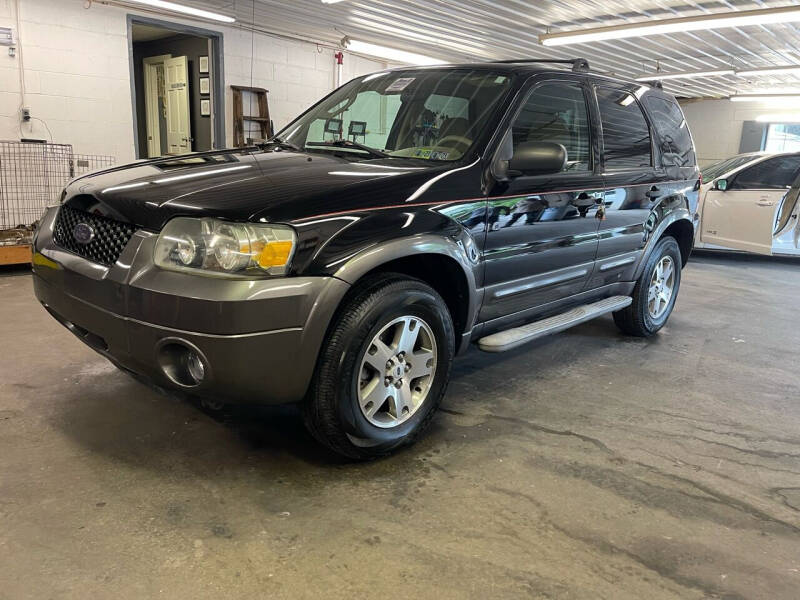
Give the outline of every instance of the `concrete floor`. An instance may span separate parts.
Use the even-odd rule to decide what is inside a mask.
[[[0,383],[0,599],[283,598],[647,598],[799,598],[800,581],[800,374],[797,369],[800,262],[698,254],[684,273],[684,284],[670,325],[651,341],[624,338],[607,317],[503,356],[471,351],[458,361],[451,388],[429,434],[416,447],[372,464],[344,464],[313,445],[292,409],[237,411],[215,420],[191,404],[156,394],[119,372],[72,337],[36,304],[25,271],[6,271],[0,279]]]

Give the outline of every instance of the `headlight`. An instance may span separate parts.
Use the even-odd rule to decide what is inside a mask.
[[[289,226],[229,222],[208,218],[197,219],[180,217],[170,220],[160,234],[155,247],[154,260],[156,265],[165,269],[224,275],[282,275],[287,273],[296,243],[295,231]]]

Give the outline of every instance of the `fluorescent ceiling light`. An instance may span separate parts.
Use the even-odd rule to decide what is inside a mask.
[[[171,11],[190,15],[207,19],[229,23],[234,23],[236,19],[228,16],[171,2],[163,0],[126,0],[127,2],[146,5]]]
[[[795,66],[775,67],[769,67],[752,69],[739,70],[735,73],[739,76],[764,75],[777,74],[792,74],[796,73],[800,74],[800,65]]]
[[[780,114],[767,114],[756,116],[756,122],[779,123],[800,123],[800,113],[784,113]]]
[[[360,41],[356,40],[349,40],[346,46],[347,50],[354,52],[365,54],[403,63],[418,65],[427,65],[444,64],[446,61],[440,59],[396,49]]]
[[[754,88],[738,90],[735,94],[740,95],[755,95],[762,96],[766,95],[768,96],[778,94],[795,94],[800,95],[800,87],[795,86],[783,87],[777,86],[773,87],[771,86],[764,88]]]
[[[685,72],[663,73],[657,72],[650,74],[641,76],[636,78],[636,81],[641,81],[664,80],[686,78],[694,78],[731,75],[735,74],[734,69],[720,69],[715,70],[692,72]]]
[[[640,23],[601,27],[597,28],[541,35],[539,39],[540,43],[547,46],[552,46],[636,37],[711,29],[800,21],[800,6],[788,6],[786,7],[711,14],[689,17],[658,20]]]
[[[740,102],[755,101],[759,102],[780,101],[785,101],[800,100],[800,94],[765,94],[761,95],[755,94],[740,94],[729,97],[731,101]]]

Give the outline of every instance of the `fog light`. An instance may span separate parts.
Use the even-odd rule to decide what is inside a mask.
[[[174,383],[184,387],[196,387],[203,383],[206,378],[210,376],[209,368],[199,350],[189,343],[183,340],[173,338],[161,342],[157,348],[157,360],[165,376]]]
[[[205,374],[205,368],[202,360],[197,353],[192,350],[190,350],[187,357],[187,368],[190,376],[197,384],[203,381]]]

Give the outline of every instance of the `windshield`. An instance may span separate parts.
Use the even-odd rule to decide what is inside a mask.
[[[277,134],[277,138],[307,151],[345,152],[359,159],[374,157],[400,157],[439,161],[456,161],[471,149],[510,86],[510,76],[481,69],[432,69],[382,72],[359,78],[343,86]]]
[[[744,165],[760,157],[756,154],[742,154],[720,161],[702,169],[703,182],[708,182]]]

